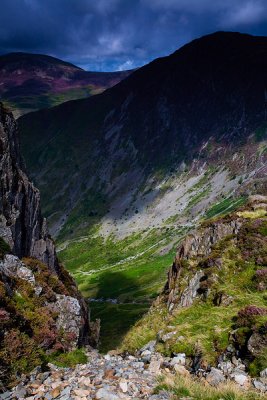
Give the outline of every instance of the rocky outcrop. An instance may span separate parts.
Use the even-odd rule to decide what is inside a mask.
[[[176,257],[170,270],[164,292],[157,300],[154,312],[167,304],[169,325],[160,332],[161,342],[168,351],[171,345],[173,349],[185,349],[192,359],[191,368],[201,376],[201,370],[206,369],[208,383],[215,386],[226,379],[233,380],[242,387],[247,387],[253,382],[253,386],[263,391],[267,390],[262,371],[266,365],[267,333],[266,314],[267,316],[266,300],[264,295],[267,279],[267,242],[266,238],[267,226],[267,196],[255,195],[249,197],[245,205],[233,213],[204,221],[194,232],[186,237],[178,247]],[[213,360],[212,370],[208,371],[210,351],[206,347],[208,340],[216,356]],[[261,376],[255,380],[251,380],[250,374]],[[205,328],[211,333],[206,336]],[[199,321],[203,317],[201,329]],[[194,368],[196,359],[198,368]]]
[[[67,288],[62,281],[60,281],[56,274],[50,273],[46,265],[39,263],[33,259],[30,260],[26,259],[24,263],[16,256],[8,254],[0,261],[0,282],[5,282],[5,288],[9,293],[2,294],[1,304],[4,309],[9,310],[12,299],[15,294],[25,299],[29,295],[29,300],[32,304],[32,313],[38,312],[37,302],[45,309],[47,309],[48,315],[55,315],[53,327],[56,341],[57,332],[64,332],[68,337],[69,342],[67,348],[71,349],[77,345],[79,340],[81,328],[84,323],[82,319],[83,310],[81,305],[72,290],[72,288]],[[10,313],[10,321],[15,316]],[[30,294],[31,288],[34,293]],[[42,272],[43,277],[39,277]],[[46,283],[45,276],[48,278]],[[27,309],[27,303],[24,308]],[[45,327],[46,321],[43,322]],[[34,330],[33,326],[30,328]]]
[[[180,306],[185,307],[191,306],[192,305],[194,300],[198,293],[198,291],[200,287],[201,280],[205,275],[202,270],[199,270],[189,282],[188,286],[183,292],[180,299]]]
[[[237,234],[242,224],[242,220],[238,218],[227,221],[217,221],[208,225],[208,226],[200,228],[193,233],[187,236],[178,247],[175,259],[171,268],[168,274],[168,279],[164,291],[167,296],[168,309],[171,311],[174,307],[178,305],[183,307],[192,305],[194,299],[197,295],[200,285],[201,280],[205,275],[202,270],[197,271],[195,275],[190,279],[186,288],[182,292],[179,285],[179,281],[181,274],[186,268],[185,264],[189,260],[193,261],[199,259],[207,257],[211,252],[213,246],[222,239],[230,235]],[[216,260],[212,260],[212,263],[216,263]],[[218,259],[218,265],[220,262]]]
[[[0,256],[0,385],[5,384],[16,375],[30,369],[43,362],[46,356],[54,352],[71,350],[79,345],[88,344],[89,336],[89,320],[87,304],[80,294],[74,281],[58,261],[54,243],[47,230],[46,222],[41,213],[39,192],[28,179],[19,150],[17,126],[12,114],[5,109],[0,103]]]
[[[59,314],[56,321],[56,325],[58,330],[62,329],[66,332],[70,333],[73,341],[77,343],[79,336],[80,329],[81,323],[81,307],[78,300],[70,296],[60,294],[56,294],[56,298],[55,302],[51,306],[51,310]]]
[[[0,104],[0,168],[1,172],[0,199],[0,236],[9,244],[12,251],[17,257],[30,256],[35,257],[49,266],[51,270],[56,271],[58,266],[54,244],[48,233],[45,219],[41,217],[40,196],[39,192],[29,180],[25,172],[24,165],[19,150],[17,126],[12,114],[9,112]]]

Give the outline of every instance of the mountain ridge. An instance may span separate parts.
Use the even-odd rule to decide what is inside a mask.
[[[166,58],[157,60],[140,69],[113,88],[93,98],[67,103],[61,106],[21,118],[19,122],[22,130],[22,140],[25,158],[34,178],[38,180],[37,169],[44,171],[38,183],[40,188],[44,185],[49,167],[49,149],[62,165],[53,173],[55,182],[62,173],[61,168],[73,175],[76,167],[80,180],[85,181],[87,169],[97,173],[104,186],[112,181],[111,174],[116,176],[122,168],[125,174],[131,169],[147,175],[154,169],[171,168],[180,164],[190,162],[197,157],[206,141],[214,141],[226,146],[233,146],[235,142],[241,142],[254,130],[265,123],[266,105],[264,94],[267,83],[265,68],[267,61],[266,50],[261,54],[262,43],[266,44],[266,38],[260,38],[239,34],[217,33],[192,42]],[[229,39],[232,45],[231,53],[235,54],[234,59],[227,60],[224,74],[221,64],[214,60],[214,52],[210,53],[210,60],[216,67],[212,73],[203,70],[209,62],[202,54],[210,50],[210,40],[215,47],[218,37],[222,39],[227,53]],[[70,157],[71,169],[65,163],[60,153],[60,143],[66,140],[66,155],[72,147],[72,153]],[[98,151],[102,158],[100,163],[99,155],[95,163],[103,164],[100,168],[93,165],[85,157],[84,150],[87,145],[93,159]],[[248,56],[252,68],[241,67]],[[251,60],[251,47],[256,55],[260,52],[259,59]],[[38,136],[38,144],[35,149],[31,145]],[[196,57],[202,59],[201,64],[195,62]],[[110,162],[111,166],[105,165],[107,158]],[[237,38],[236,43],[232,40],[233,36]],[[219,54],[220,60],[226,57]],[[65,198],[65,207],[68,198],[68,194]],[[69,186],[69,191],[76,192]],[[188,52],[191,58],[188,63]],[[249,39],[249,47],[245,45]],[[193,69],[197,68],[198,74]],[[236,53],[240,46],[240,52]]]
[[[95,93],[98,93],[115,84],[125,77],[129,75],[132,71],[112,72],[98,72],[86,71],[70,63],[51,56],[40,54],[35,54],[19,52],[17,53],[9,53],[5,55],[0,55],[0,95],[2,100],[18,115],[34,110],[47,107],[64,102],[69,99],[75,99],[89,96]]]

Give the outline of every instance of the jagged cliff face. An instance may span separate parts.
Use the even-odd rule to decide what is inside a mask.
[[[1,217],[0,224],[0,235],[10,246],[13,253],[19,257],[28,256],[36,257],[39,260],[47,264],[51,270],[56,271],[57,267],[57,262],[54,244],[48,233],[45,219],[41,217],[40,199],[40,195],[38,191],[29,180],[25,172],[23,162],[19,151],[18,140],[17,126],[12,114],[8,112],[0,104],[0,166],[1,174],[0,213]]]
[[[212,255],[213,249],[224,239],[234,237],[238,242],[239,236],[239,232],[244,235],[244,227],[247,222],[246,218],[239,217],[239,212],[237,214],[206,223],[191,234],[187,235],[185,239],[180,243],[172,266],[168,274],[168,279],[164,291],[167,296],[167,302],[169,311],[181,306],[182,307],[191,306],[200,293],[204,282],[207,278],[206,270],[210,268],[223,268],[223,263],[220,254]],[[249,205],[251,212],[255,211],[255,219],[258,215],[256,210],[261,209],[264,217],[264,210],[267,210],[267,197],[256,195],[250,197]],[[185,289],[181,283],[182,280],[187,273],[188,284]],[[260,251],[261,244],[255,243],[256,250]],[[265,264],[267,259],[259,260],[259,264]]]
[[[210,357],[210,346],[212,346],[217,357],[216,361],[220,363],[227,361],[232,368],[234,357],[243,358],[248,372],[255,376],[262,369],[266,367],[267,353],[267,315],[266,300],[267,278],[267,197],[260,195],[250,196],[248,203],[236,212],[214,220],[207,221],[181,242],[177,250],[176,256],[168,275],[168,279],[163,294],[158,300],[158,305],[162,300],[167,306],[171,321],[178,322],[177,329],[180,335],[187,334],[183,339],[187,346],[193,339],[197,343],[192,354],[200,353],[205,354],[206,360]],[[192,320],[190,314],[197,318]]]
[[[48,233],[45,220],[41,214],[39,192],[29,180],[25,172],[23,162],[20,155],[17,134],[17,126],[13,117],[0,103],[0,178],[1,182],[0,193],[0,389],[18,374],[33,369],[36,365],[40,365],[51,354],[69,351],[81,344],[88,344],[89,330],[88,311],[86,303],[80,294],[73,279],[58,262],[54,244]]]
[[[168,280],[164,290],[168,295],[168,308],[171,312],[175,307],[180,306],[184,307],[192,305],[194,300],[197,296],[201,285],[201,280],[205,280],[205,273],[203,269],[199,268],[191,278],[188,285],[184,291],[181,290],[180,283],[181,274],[186,272],[185,262],[189,260],[196,262],[196,260],[200,260],[209,256],[214,245],[225,237],[237,234],[242,224],[242,220],[238,218],[234,220],[215,222],[206,227],[200,229],[186,237],[179,246],[173,265],[168,274]],[[213,265],[217,265],[215,261]]]

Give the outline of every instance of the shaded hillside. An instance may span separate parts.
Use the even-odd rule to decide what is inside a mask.
[[[43,108],[54,106],[68,100],[83,98],[102,91],[116,84],[130,74],[130,71],[101,73],[103,72],[89,72],[69,63],[50,56],[38,54],[18,53],[12,53],[0,56],[0,98],[18,115]]]
[[[265,91],[267,84],[267,38],[234,33],[217,33],[194,41],[167,57],[156,60],[137,71],[119,84],[102,94],[89,99],[70,102],[57,107],[24,116],[19,121],[24,155],[31,174],[40,187],[43,195],[45,211],[54,225],[54,231],[58,232],[64,223],[77,220],[71,230],[76,230],[82,219],[83,226],[90,225],[90,215],[104,215],[118,196],[125,197],[125,208],[132,208],[127,199],[129,193],[145,187],[148,175],[164,174],[189,168],[193,159],[203,163],[208,160],[215,163],[230,151],[245,143],[253,132],[256,142],[266,138],[266,114]]]
[[[39,192],[28,179],[20,156],[17,126],[12,114],[5,109],[0,102],[0,253],[0,392],[3,385],[18,378],[22,373],[30,370],[46,361],[51,357],[73,349],[79,345],[88,343],[89,329],[87,305],[79,292],[73,279],[58,261],[54,243],[49,234],[46,226],[46,222],[41,213]]]

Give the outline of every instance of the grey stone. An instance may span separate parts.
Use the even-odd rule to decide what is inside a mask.
[[[26,389],[22,387],[23,388],[17,389],[19,390],[14,391],[14,395],[18,397],[19,398],[23,398],[25,397],[27,393]]]
[[[127,381],[123,380],[125,381],[120,381],[119,384],[120,388],[124,394],[125,393],[126,393],[128,389],[128,386]]]
[[[75,336],[73,340],[75,344],[78,342],[80,329],[82,323],[81,308],[79,302],[76,298],[69,296],[56,294],[56,300],[53,304],[49,305],[51,309],[58,313],[57,322],[56,322],[58,330],[62,329],[66,332],[71,333]]]
[[[235,374],[231,374],[231,378],[239,385],[241,386],[245,386],[248,385],[249,381],[249,379],[247,375],[240,373],[233,373]]]
[[[110,391],[103,388],[100,388],[96,393],[95,397],[96,397],[97,400],[117,400],[120,398],[117,395],[111,392]]]
[[[11,398],[12,392],[9,391],[1,394],[0,395],[0,400],[7,400]]]
[[[267,392],[267,385],[265,385],[262,381],[255,379],[254,378],[253,383],[254,387],[258,390],[259,390],[264,393]]]
[[[174,366],[176,364],[185,365],[186,361],[186,357],[185,353],[177,353],[174,358],[173,357],[170,363],[171,366]]]
[[[9,244],[12,254],[7,254],[2,262],[0,262],[0,271],[5,275],[9,276],[15,273],[15,276],[27,281],[32,285],[37,296],[41,294],[41,287],[36,285],[34,274],[28,267],[19,260],[23,257],[30,257],[35,258],[48,266],[48,270],[59,277],[64,275],[59,272],[59,265],[55,249],[55,245],[48,232],[46,220],[42,217],[40,205],[40,194],[26,175],[24,163],[20,154],[17,124],[11,112],[8,112],[1,103],[0,108],[0,175],[1,180],[0,203],[0,236]],[[77,296],[79,300],[74,299],[80,303],[80,322],[79,331],[86,332],[88,317],[88,312],[86,304],[81,296]],[[69,284],[75,286],[75,282],[69,277]],[[87,340],[87,336],[82,339]]]
[[[151,360],[152,353],[148,350],[146,350],[141,353],[141,357],[142,361],[147,363],[148,362]]]
[[[165,291],[168,297],[167,306],[170,312],[177,306],[187,306],[191,305],[197,295],[197,291],[200,286],[200,279],[204,275],[202,271],[198,271],[190,281],[187,288],[184,291],[181,297],[181,288],[179,284],[179,279],[177,279],[180,275],[179,271],[182,267],[182,261],[198,257],[207,257],[210,253],[213,245],[225,237],[232,234],[236,234],[239,230],[242,224],[242,219],[238,219],[228,222],[215,222],[206,227],[199,229],[186,237],[180,244],[177,250],[175,261],[169,272],[167,283],[165,287]]]
[[[208,374],[206,378],[207,381],[210,385],[215,386],[216,386],[221,383],[225,381],[226,379],[224,375],[221,370],[212,367],[210,372]]]
[[[164,343],[171,339],[171,338],[177,334],[177,332],[176,331],[165,333],[167,334],[163,334],[163,332],[161,331],[159,332],[158,332],[157,336],[159,341],[163,342]]]
[[[68,387],[64,388],[61,392],[61,396],[66,396],[67,395],[68,397],[69,393],[70,395],[71,389],[70,387]]]
[[[38,191],[29,180],[24,171],[24,164],[19,149],[17,126],[16,122],[12,115],[6,112],[0,104],[0,114],[1,118],[0,129],[1,144],[0,165],[1,175],[6,178],[1,180],[0,214],[4,216],[0,220],[0,231],[1,235],[8,243],[16,256],[21,257],[25,255],[35,257],[41,261],[49,265],[50,269],[55,271],[56,259],[55,247],[53,241],[49,238],[45,219],[41,217],[40,202],[40,195]],[[41,249],[39,245],[41,241],[43,244]]]
[[[158,374],[160,373],[161,361],[162,360],[159,360],[155,359],[151,361],[148,369],[149,369],[150,372],[154,374]]]
[[[153,340],[149,342],[140,349],[139,352],[142,353],[143,351],[148,350],[152,352],[156,351],[155,350],[156,342],[156,340]]]
[[[189,282],[188,286],[184,291],[181,296],[179,304],[182,307],[186,307],[191,306],[198,293],[198,289],[200,288],[200,284],[201,278],[203,278],[205,274],[200,269]]]

